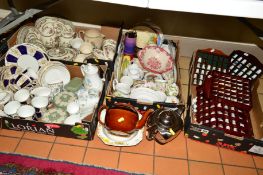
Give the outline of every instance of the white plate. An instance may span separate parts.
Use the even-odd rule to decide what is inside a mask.
[[[40,70],[41,74],[40,76],[39,74],[39,80],[41,85],[44,86],[48,86],[48,84],[52,84],[56,83],[63,82],[63,85],[65,85],[69,83],[70,79],[70,73],[67,68],[63,65],[59,65],[55,64],[55,65],[48,66],[47,68],[42,68],[45,70]]]
[[[97,133],[98,137],[102,140],[104,144],[114,146],[132,146],[136,145],[141,142],[142,138],[143,140],[143,135],[144,127],[141,129],[137,131],[136,131],[128,137],[117,136],[112,134],[104,127],[99,123],[98,124],[98,128]],[[106,110],[103,110],[101,113],[101,120],[104,121],[105,119],[105,114]],[[143,116],[139,115],[139,119],[140,118]]]
[[[39,67],[43,66],[46,62],[48,60],[43,51],[36,46],[26,43],[22,43],[24,44],[19,44],[14,46],[9,49],[5,57],[5,64],[6,66],[15,65],[20,67],[24,70],[25,70],[30,67],[31,68],[36,72],[38,72],[39,68]]]
[[[139,87],[139,88],[132,89],[131,91],[130,98],[137,99],[138,101],[147,102],[161,102],[165,101],[166,97],[166,96],[163,92],[159,91],[155,91],[151,89],[143,87]]]

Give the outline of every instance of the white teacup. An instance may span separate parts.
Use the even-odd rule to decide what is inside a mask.
[[[71,115],[79,113],[80,107],[78,103],[79,102],[77,102],[73,101],[75,102],[70,102],[67,106],[67,112]]]
[[[23,119],[32,120],[32,118],[35,113],[35,108],[33,106],[27,105],[22,105],[17,111],[18,116]]]
[[[84,41],[80,38],[78,37],[75,38],[70,41],[70,43],[71,47],[78,50],[80,49],[80,47]]]
[[[121,76],[120,82],[122,83],[129,84],[127,85],[132,86],[134,81],[132,80],[134,79],[128,76],[123,76],[122,78]]]
[[[30,93],[35,96],[49,97],[51,93],[51,89],[47,87],[36,87],[38,88],[34,88]]]
[[[7,103],[4,107],[4,112],[8,115],[14,117],[17,112],[18,109],[20,108],[21,104],[19,101],[11,101]]]
[[[82,54],[89,54],[93,51],[94,47],[90,42],[83,42],[80,47],[79,49]]]
[[[36,108],[41,109],[46,108],[48,105],[48,101],[49,103],[48,97],[40,96],[36,96],[38,97],[34,97],[31,101],[32,106]]]
[[[144,76],[144,71],[143,73],[142,69],[140,69],[138,65],[134,63],[134,64],[129,65],[124,71],[124,75],[125,75],[129,76],[135,80],[141,80]]]
[[[36,80],[37,78],[38,80],[38,75],[37,74],[34,70],[33,68],[28,67],[26,72],[24,73],[28,76],[31,77]]]
[[[14,95],[14,100],[19,101],[17,102],[23,103],[27,102],[29,100],[30,94],[29,90],[25,89],[21,89],[17,91]]]
[[[81,121],[80,114],[75,114],[71,115],[64,120],[64,124],[71,125],[75,125],[75,123],[81,123]]]
[[[130,85],[125,83],[119,83],[115,80],[114,82],[113,80],[113,90],[117,91],[124,94],[128,95],[131,91]]]

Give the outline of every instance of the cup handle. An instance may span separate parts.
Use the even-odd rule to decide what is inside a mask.
[[[116,89],[117,83],[118,85],[118,80],[116,79],[114,79],[112,83],[113,88],[114,92]]]
[[[101,114],[102,110],[106,109],[107,112],[108,108],[108,107],[104,105],[103,105],[99,108],[98,113],[98,120],[101,125],[105,125],[105,123],[101,121]],[[105,116],[106,118],[106,115]]]
[[[85,32],[86,31],[80,30],[77,34],[77,36],[83,40],[84,40]]]
[[[80,67],[81,72],[84,77],[85,77],[85,70],[84,72],[85,69],[85,65],[82,64]]]

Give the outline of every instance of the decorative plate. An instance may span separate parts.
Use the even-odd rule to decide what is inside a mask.
[[[69,83],[70,81],[70,73],[66,66],[62,63],[55,61],[51,61],[49,62],[39,70],[38,75],[39,84],[40,84],[43,86],[48,86],[49,84],[53,84],[61,82],[63,82],[63,85],[65,85]]]
[[[143,138],[143,134],[144,128],[140,129],[141,130],[136,131],[129,136],[128,137],[124,137],[111,134],[108,130],[99,123],[98,124],[98,128],[97,133],[98,137],[102,140],[104,144],[114,146],[132,146],[136,145],[141,142],[141,141]],[[102,121],[105,120],[105,114],[106,110],[102,110],[101,115],[101,119]],[[140,118],[143,116],[139,115]]]
[[[69,61],[73,61],[73,59],[77,56],[77,52],[73,49],[69,48],[65,48],[62,47],[58,48],[53,48],[47,51],[47,55],[49,59],[62,60]]]
[[[46,52],[47,49],[46,48],[40,39],[36,38],[33,38],[29,40],[25,43],[28,43],[36,46],[40,48],[40,50],[41,48],[43,52]]]
[[[54,97],[53,101],[55,106],[59,107],[60,108],[66,109],[68,104],[77,100],[77,95],[75,93],[67,91],[64,91],[59,93]]]
[[[44,114],[41,118],[41,119],[43,122],[52,123],[64,123],[64,119],[65,120],[67,116],[67,112],[64,110],[60,108],[52,108],[50,109],[44,113]]]
[[[33,26],[24,26],[20,28],[17,35],[16,44],[29,43],[29,40],[34,39],[39,39],[39,35],[38,30],[35,30],[37,29]]]
[[[22,43],[24,44],[19,44],[14,46],[9,49],[5,57],[5,65],[9,66],[11,65],[15,65],[20,67],[24,70],[30,67],[31,68],[36,72],[38,72],[39,68],[40,67],[44,65],[47,61],[48,60],[43,51],[36,46],[26,43]]]
[[[173,60],[170,54],[163,49],[163,48],[156,46],[145,46],[140,52],[139,50],[138,57],[139,61],[143,68],[147,70],[148,71],[160,74],[170,71],[173,67]]]

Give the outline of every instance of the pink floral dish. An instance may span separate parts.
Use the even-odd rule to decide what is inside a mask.
[[[169,71],[172,70],[173,66],[173,60],[170,54],[163,49],[163,48],[156,46],[145,46],[138,54],[138,58],[142,67],[148,71],[159,74],[161,74]]]

